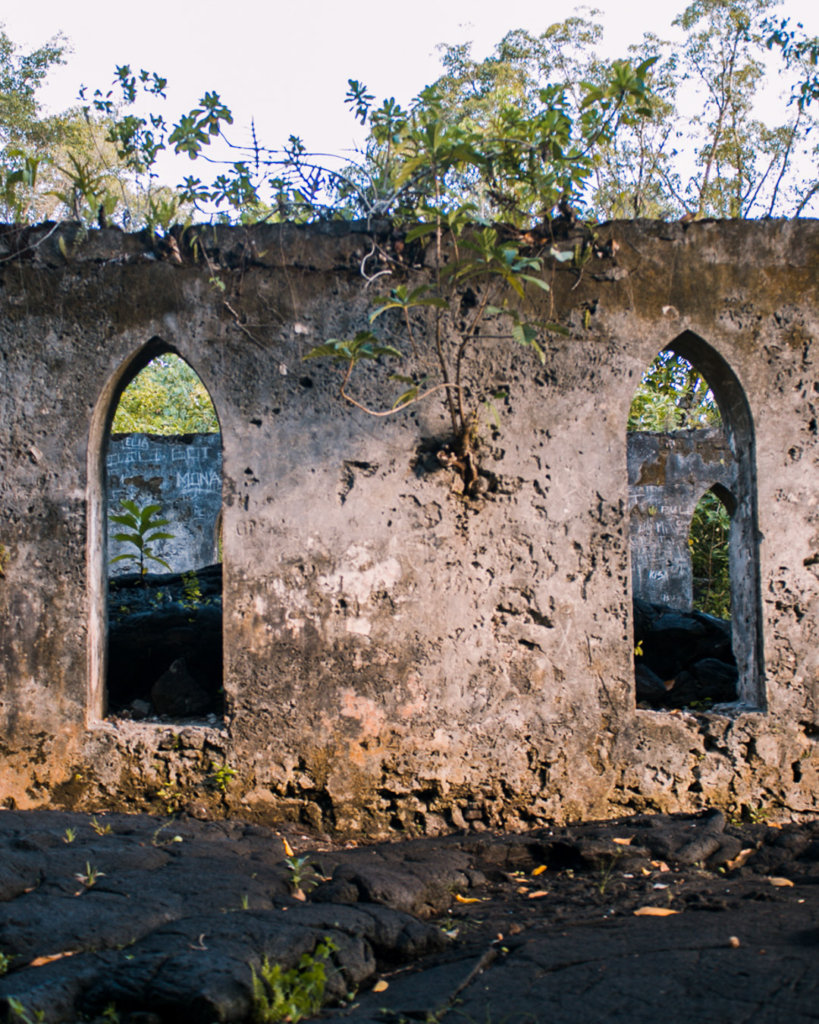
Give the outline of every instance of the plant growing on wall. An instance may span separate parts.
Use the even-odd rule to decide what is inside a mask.
[[[156,553],[155,544],[160,540],[173,539],[174,534],[160,529],[168,524],[169,520],[159,515],[161,508],[159,504],[147,504],[141,507],[129,499],[122,499],[121,504],[122,512],[110,515],[111,521],[128,529],[114,533],[114,539],[128,545],[133,549],[115,556],[110,559],[112,564],[122,561],[132,561],[136,570],[143,576],[148,570],[146,561],[156,562],[170,572],[172,567]]]
[[[433,394],[442,394],[452,435],[438,457],[460,475],[464,495],[477,497],[488,485],[479,468],[480,408],[501,397],[491,381],[471,378],[469,363],[482,342],[506,338],[529,350],[543,363],[549,334],[564,330],[543,315],[534,299],[550,290],[544,276],[547,262],[575,260],[575,252],[558,252],[552,243],[556,226],[548,217],[557,206],[564,233],[578,218],[568,202],[592,171],[592,152],[622,121],[643,110],[647,101],[645,78],[652,59],[635,68],[625,62],[615,62],[604,85],[584,84],[584,97],[577,115],[569,108],[565,88],[553,86],[541,90],[538,105],[529,110],[503,106],[487,128],[450,119],[435,88],[426,89],[408,112],[389,99],[378,108],[362,83],[349,81],[348,103],[359,120],[369,125],[371,142],[364,165],[329,179],[343,200],[368,212],[389,212],[400,233],[398,253],[375,247],[370,255],[382,269],[367,276],[367,286],[393,275],[404,279],[387,292],[374,296],[369,328],[347,338],[333,338],[307,352],[306,359],[327,358],[342,366],[341,395],[351,404],[375,416],[392,415]],[[364,362],[386,364],[387,380],[400,391],[391,403],[373,407],[352,391],[353,372]],[[415,248],[415,258],[432,266],[416,284],[402,254]],[[493,211],[505,216],[502,224],[483,217],[475,200],[476,190],[483,190]],[[303,197],[313,171],[295,151],[292,160],[292,173],[301,175]],[[329,181],[317,178],[313,196]],[[539,227],[527,229],[535,218]]]

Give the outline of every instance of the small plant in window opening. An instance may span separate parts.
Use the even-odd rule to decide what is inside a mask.
[[[110,560],[112,564],[121,561],[132,561],[137,572],[144,576],[148,571],[146,560],[157,563],[168,571],[172,571],[170,565],[156,553],[155,542],[166,539],[173,539],[174,534],[160,529],[169,523],[168,519],[160,517],[161,505],[153,503],[140,507],[131,499],[122,499],[121,504],[122,511],[110,517],[113,522],[128,529],[114,534],[114,539],[127,544],[133,549],[115,556]]]

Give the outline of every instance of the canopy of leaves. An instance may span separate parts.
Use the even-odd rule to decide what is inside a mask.
[[[194,109],[170,116],[165,113],[167,80],[155,72],[117,66],[111,88],[82,94],[82,106],[53,119],[41,117],[35,93],[52,65],[64,59],[64,44],[58,37],[29,55],[18,55],[6,34],[0,34],[0,165],[7,215],[30,220],[45,212],[89,221],[101,216],[124,225],[164,229],[191,216],[238,222],[384,215],[423,222],[433,209],[449,214],[455,206],[476,218],[522,225],[544,218],[564,194],[589,217],[772,216],[804,213],[819,190],[816,155],[817,41],[777,16],[781,0],[693,0],[672,23],[684,36],[677,44],[646,34],[621,61],[599,56],[602,31],[594,9],[547,27],[540,35],[513,29],[484,61],[474,59],[468,44],[442,47],[443,74],[405,109],[391,97],[377,103],[364,84],[351,79],[347,99],[353,115],[369,129],[364,150],[353,160],[310,154],[296,134],[279,150],[232,136],[233,114],[216,91],[206,91]],[[763,121],[755,111],[762,84],[781,75],[785,94],[776,116]],[[163,152],[184,156],[188,170],[173,190],[159,183],[156,162]]]
[[[731,615],[731,597],[728,544],[730,525],[730,516],[724,504],[714,492],[709,490],[701,498],[693,514],[689,535],[689,545],[691,553],[693,584],[693,609],[728,620]]]
[[[32,213],[25,198],[36,180],[40,153],[53,151],[63,138],[63,119],[43,117],[37,97],[37,91],[53,66],[64,62],[65,42],[59,36],[28,54],[20,54],[0,25],[0,210],[7,219],[23,219]]]
[[[159,435],[181,435],[195,433],[217,433],[220,428],[214,407],[206,388],[196,373],[184,360],[173,354],[167,354],[155,358],[132,380],[122,393],[111,428],[113,433],[147,433]]]
[[[669,218],[689,213],[700,216],[743,217],[800,213],[816,190],[816,118],[804,102],[816,85],[815,59],[819,44],[783,27],[775,35],[771,19],[781,0],[694,0],[672,23],[685,33],[683,43],[675,45],[649,33],[629,49],[633,61],[655,60],[645,78],[651,101],[619,115],[613,132],[593,149],[593,171],[582,194],[589,214],[600,219],[642,216]],[[539,37],[518,29],[506,35],[487,59],[475,62],[468,45],[443,47],[445,74],[436,84],[451,118],[465,117],[488,133],[505,105],[527,109],[543,87],[555,82],[567,84],[565,100],[575,112],[582,102],[583,83],[601,84],[611,73],[614,62],[598,56],[602,30],[592,9],[586,18],[574,16],[547,28]],[[777,119],[764,121],[756,113],[760,91],[780,77],[783,94]],[[768,47],[779,42],[786,60],[777,67],[768,57]],[[789,89],[803,102],[787,102]]]
[[[628,431],[650,431],[660,432],[721,426],[722,421],[720,411],[708,382],[689,361],[669,350],[664,350],[658,354],[643,376],[634,396],[630,410],[627,425]]]

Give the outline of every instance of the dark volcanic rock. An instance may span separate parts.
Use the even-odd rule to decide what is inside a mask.
[[[196,570],[195,579],[189,574],[168,574],[126,575],[109,580],[109,602],[108,698],[111,711],[119,712],[136,702],[151,702],[154,714],[181,717],[210,713],[221,714],[223,707],[222,678],[222,651],[221,564]],[[144,717],[142,703],[135,705],[136,717]]]
[[[637,701],[652,707],[683,707],[699,703],[706,705],[737,700],[738,673],[732,649],[730,622],[697,611],[685,612],[636,599],[634,603],[635,642],[642,653],[634,658]]]
[[[295,850],[306,859],[303,875],[319,882],[304,901],[295,898],[281,835],[253,824],[114,815],[92,822],[84,815],[53,812],[0,812],[0,946],[10,969],[0,980],[0,1005],[15,997],[30,1019],[52,1024],[101,1019],[112,1005],[123,1024],[244,1024],[253,1015],[253,977],[266,959],[286,973],[314,960],[318,944],[331,941],[323,1016],[359,1022],[460,1019],[571,1024],[584,1020],[653,1024],[658,1019],[805,1023],[816,1020],[819,824],[777,828],[731,823],[717,811],[700,815],[642,816],[507,836],[480,833],[348,849],[311,850],[307,837],[288,833]],[[660,916],[634,916],[647,906]],[[381,977],[389,984],[367,991]]]
[[[190,673],[185,658],[179,658],[171,664],[167,671],[156,681],[151,689],[151,701],[156,712],[161,715],[180,717],[204,713],[211,709],[211,695]]]

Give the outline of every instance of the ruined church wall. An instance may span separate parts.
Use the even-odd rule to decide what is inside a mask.
[[[381,421],[339,400],[337,368],[301,360],[313,344],[366,327],[368,308],[359,268],[372,243],[363,225],[209,230],[201,240],[226,286],[222,292],[184,244],[181,265],[140,237],[94,231],[59,248],[53,235],[5,232],[0,270],[0,541],[6,553],[0,584],[0,799],[31,805],[176,809],[273,819],[284,814],[342,831],[436,831],[465,824],[516,827],[544,820],[609,815],[645,808],[766,807],[797,814],[819,809],[818,558],[819,224],[804,222],[606,225],[621,245],[616,259],[547,269],[542,313],[570,330],[548,342],[544,365],[509,342],[487,342],[475,361],[490,389],[507,391],[499,434],[486,433],[484,462],[493,486],[482,509],[465,504],[434,455],[447,436],[444,410],[433,400]],[[635,386],[657,351],[681,338],[703,339],[733,371],[746,397],[756,436],[731,438],[753,448],[754,498],[745,513],[758,542],[759,677],[740,705],[712,713],[642,711],[635,708],[625,422]],[[115,399],[139,364],[164,345],[188,359],[211,393],[222,427],[225,687],[225,728],[125,722],[104,716],[102,458]],[[236,771],[224,794],[208,780],[220,763]],[[376,387],[365,370],[356,394],[377,401]],[[377,242],[397,258],[387,227]]]

